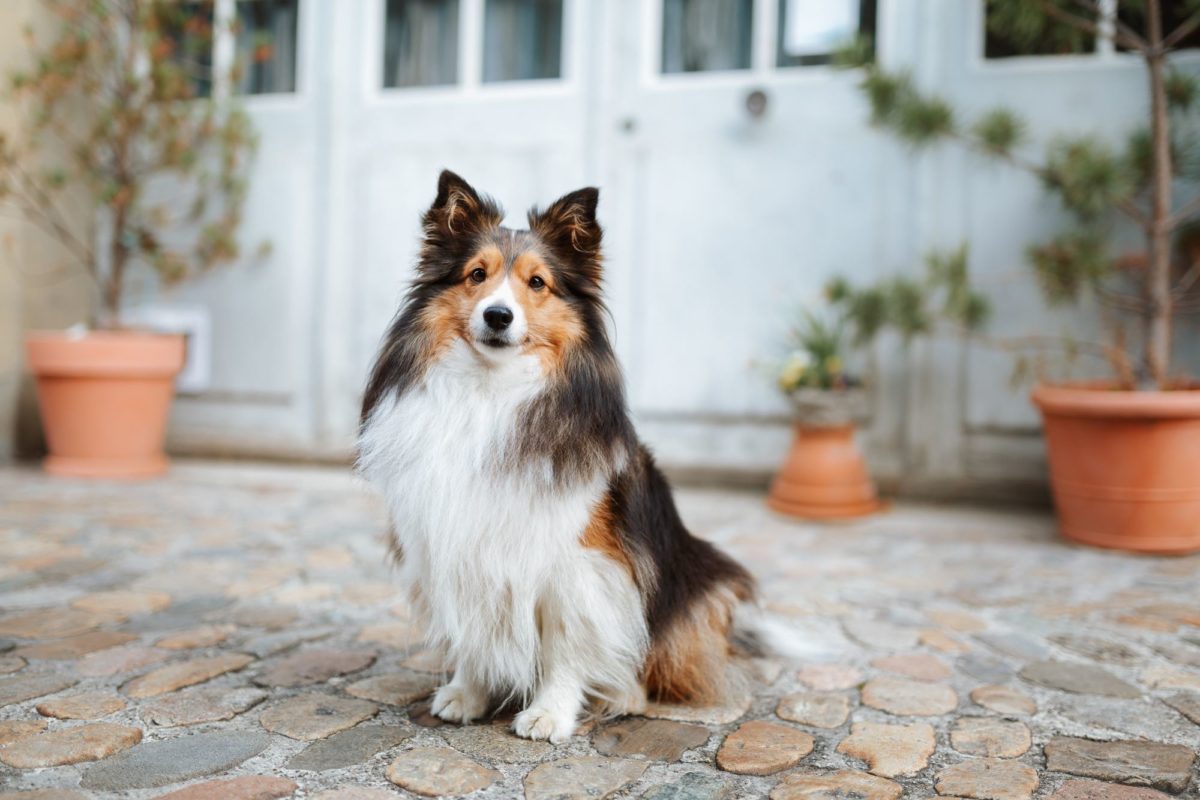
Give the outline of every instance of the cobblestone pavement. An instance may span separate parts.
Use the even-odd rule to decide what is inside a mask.
[[[1154,559],[1075,548],[1057,540],[1047,515],[904,506],[860,524],[820,528],[772,516],[755,494],[681,491],[683,514],[698,533],[721,542],[759,574],[769,608],[837,650],[822,663],[758,662],[749,694],[724,709],[653,708],[650,715],[594,725],[559,747],[516,739],[501,720],[465,727],[436,724],[423,700],[438,681],[439,659],[426,652],[388,576],[380,504],[341,470],[183,463],[162,482],[120,485],[51,480],[31,470],[0,470],[0,798],[373,799],[408,796],[564,798],[640,797],[658,800],[945,797],[1143,800],[1200,796],[1194,753],[1200,740],[1200,558]]]

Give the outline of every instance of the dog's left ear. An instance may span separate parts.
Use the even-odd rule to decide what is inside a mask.
[[[530,229],[555,252],[557,256],[568,264],[578,268],[594,280],[599,281],[602,232],[596,218],[599,190],[593,187],[587,187],[567,194],[555,201],[544,212],[534,208],[529,212],[528,219]]]
[[[492,199],[481,195],[460,176],[449,170],[443,170],[439,176],[437,196],[423,219],[427,237],[432,238],[450,237],[475,234],[499,225],[504,215]]]

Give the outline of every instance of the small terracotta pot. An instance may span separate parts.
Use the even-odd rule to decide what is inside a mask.
[[[772,509],[785,514],[810,519],[840,519],[864,516],[874,513],[881,508],[874,485],[855,442],[855,425],[851,423],[832,426],[815,426],[798,421],[793,443],[784,465],[771,484],[767,502]]]
[[[183,336],[124,331],[89,332],[77,337],[61,332],[33,332],[26,335],[26,355],[36,380],[39,404],[50,452],[43,465],[47,472],[62,475],[115,478],[147,477],[163,473],[169,464],[162,450],[169,410],[174,391],[173,380],[184,364],[185,342]]]
[[[1067,538],[1094,546],[1149,553],[1178,554],[1200,551],[1200,390],[1188,389],[1169,391],[1120,391],[1093,384],[1038,386],[1031,397],[1043,415],[1053,491],[1060,531]]]

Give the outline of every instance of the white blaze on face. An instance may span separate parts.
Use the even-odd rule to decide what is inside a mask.
[[[512,282],[514,278],[507,274],[502,283],[490,294],[478,302],[472,313],[470,325],[472,335],[481,347],[496,350],[483,342],[498,340],[507,345],[519,345],[525,340],[528,330],[527,320],[524,310],[514,294]],[[492,307],[506,308],[512,315],[512,320],[508,327],[501,331],[495,331],[490,328],[484,318],[485,310]]]

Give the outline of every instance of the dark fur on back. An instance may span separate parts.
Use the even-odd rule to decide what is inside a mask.
[[[741,600],[751,600],[754,592],[754,580],[744,568],[708,542],[691,535],[679,515],[668,482],[656,465],[649,450],[640,445],[629,467],[613,478],[610,487],[610,501],[617,525],[632,550],[653,563],[656,572],[653,589],[647,595],[647,620],[652,639],[659,639],[681,615],[715,586],[728,585]]]

